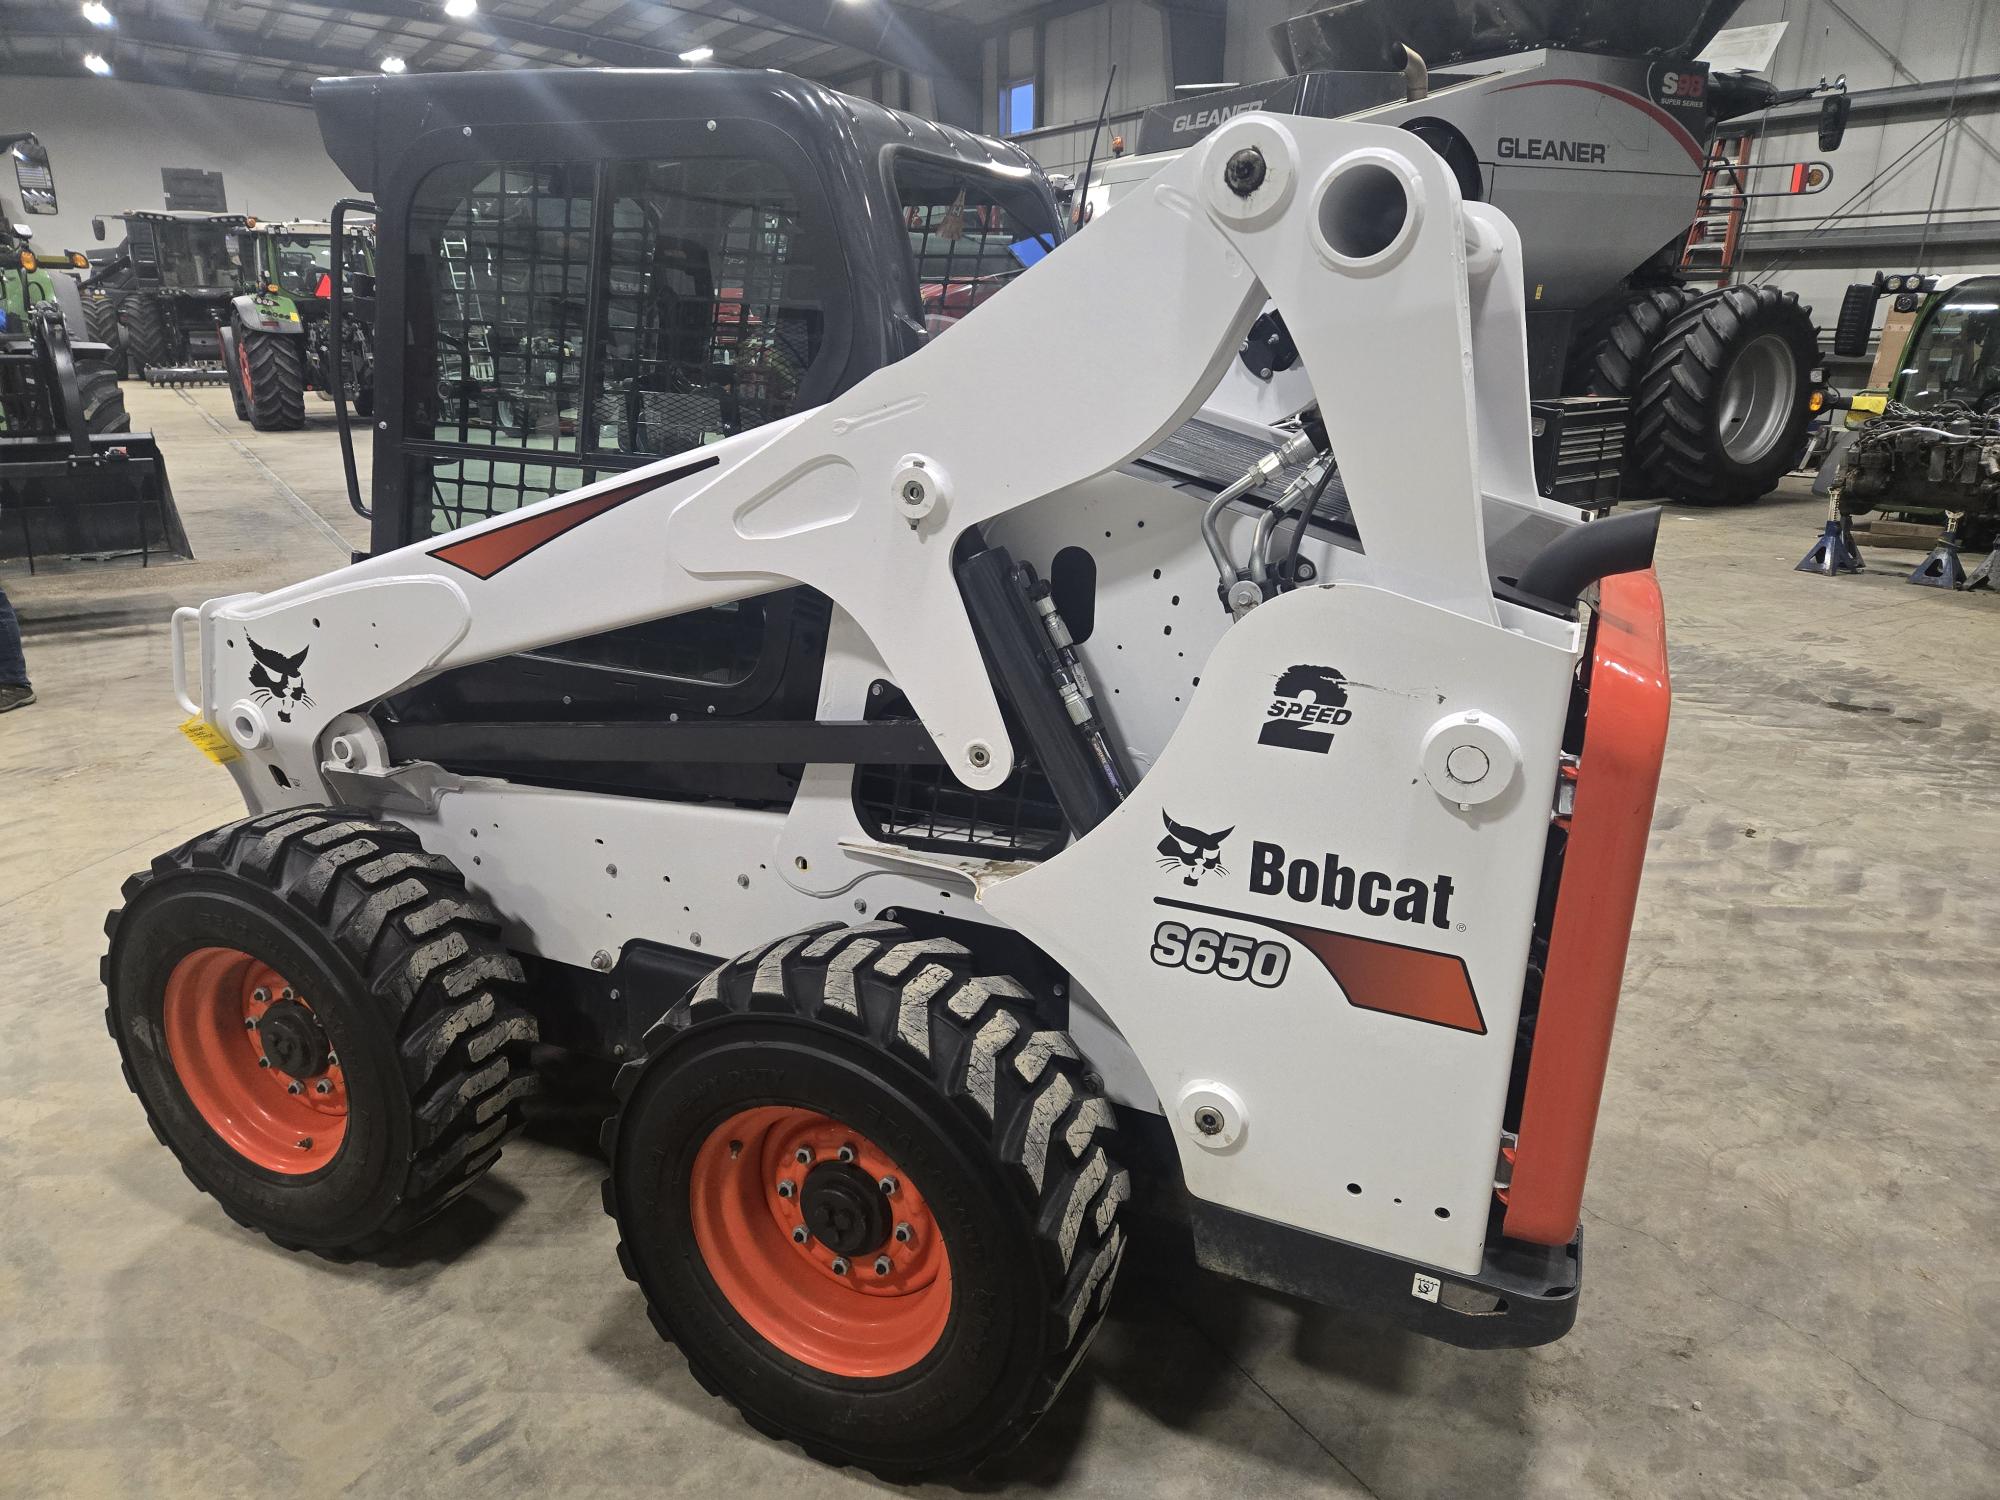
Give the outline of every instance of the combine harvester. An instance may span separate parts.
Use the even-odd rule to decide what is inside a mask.
[[[1138,153],[1095,167],[1085,213],[1092,218],[1237,113],[1258,108],[1401,127],[1444,158],[1464,199],[1502,208],[1518,227],[1522,242],[1530,382],[1541,493],[1578,504],[1657,495],[1688,502],[1744,502],[1765,494],[1801,459],[1807,424],[1824,399],[1817,332],[1809,309],[1771,286],[1691,284],[1718,272],[1706,254],[1726,242],[1697,208],[1755,199],[1754,166],[1718,153],[1718,126],[1777,103],[1823,94],[1820,149],[1836,149],[1846,120],[1845,82],[1783,92],[1747,73],[1714,73],[1699,59],[1741,0],[1674,0],[1614,6],[1579,0],[1466,6],[1457,0],[1354,0],[1280,24],[1272,35],[1290,76],[1153,107],[1139,125]],[[1255,326],[1216,403],[1243,422],[1270,424],[1295,414],[1313,399],[1283,314],[1273,314]],[[1790,192],[1821,192],[1833,179],[1826,162],[1784,163]]]

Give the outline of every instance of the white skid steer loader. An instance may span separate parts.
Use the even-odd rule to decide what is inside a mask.
[[[1517,234],[1405,130],[1255,113],[1238,116],[920,348],[807,410],[275,592],[218,599],[173,618],[175,680],[193,737],[235,777],[252,815],[155,859],[108,922],[109,1025],[157,1133],[230,1214],[286,1246],[365,1254],[445,1206],[494,1161],[535,1081],[531,1044],[584,1035],[584,1014],[636,1017],[605,1136],[622,1265],[698,1377],[763,1431],[891,1476],[962,1470],[1013,1445],[1051,1404],[1102,1318],[1129,1232],[1120,1205],[1171,1184],[1205,1266],[1477,1348],[1549,1342],[1573,1322],[1580,1274],[1579,1205],[1664,738],[1668,694],[1651,513],[1590,522],[1534,493]],[[421,752],[450,737],[408,708],[425,684],[604,631],[744,610],[785,590],[827,601],[815,707],[783,724],[721,715],[526,724],[487,764],[563,734],[593,763],[714,763],[753,753],[796,768],[790,800],[607,791],[589,775],[483,775]],[[1234,483],[1202,486],[1172,471],[1172,444],[1220,440],[1193,418],[1268,299],[1285,311],[1325,424],[1272,435]],[[1051,360],[1052,334],[1118,355],[1115,381],[1086,359]],[[896,816],[869,781],[928,788],[927,812]],[[1321,511],[1335,453],[1348,508]]]

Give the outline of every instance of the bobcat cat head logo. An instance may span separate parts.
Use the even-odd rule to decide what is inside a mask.
[[[1157,846],[1162,868],[1183,870],[1183,885],[1196,886],[1203,875],[1211,872],[1226,875],[1229,871],[1220,863],[1220,846],[1233,830],[1233,826],[1211,834],[1177,822],[1163,810],[1163,820],[1168,833]]]
[[[258,702],[275,704],[276,717],[282,722],[291,723],[291,706],[295,704],[307,707],[313,706],[313,699],[306,693],[302,676],[302,665],[311,647],[303,648],[295,655],[287,656],[261,645],[245,634],[255,660],[249,675],[253,698]]]

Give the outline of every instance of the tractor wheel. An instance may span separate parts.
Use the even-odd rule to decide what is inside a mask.
[[[124,884],[125,905],[107,918],[107,1023],[154,1133],[179,1159],[187,1176],[237,1220],[287,1248],[334,1254],[373,1253],[445,1207],[497,1159],[536,1080],[527,1059],[537,1028],[515,1000],[522,969],[500,943],[498,914],[468,893],[458,872],[405,829],[318,807],[284,811],[228,824],[163,855]]]
[[[1638,290],[1586,327],[1576,340],[1564,383],[1565,394],[1630,398],[1652,350],[1668,323],[1702,294],[1697,289],[1676,285]]]
[[[110,293],[86,288],[82,295],[83,316],[86,335],[89,341],[106,345],[110,351],[110,363],[116,377],[124,378],[128,373],[120,324],[118,302]]]
[[[297,430],[304,426],[305,379],[302,340],[295,336],[238,329],[236,338],[238,375],[241,381],[248,418],[255,429],[262,431]]]
[[[809,929],[715,970],[647,1035],[646,1055],[619,1073],[620,1112],[605,1128],[611,1167],[605,1204],[619,1224],[621,1265],[642,1290],[655,1328],[681,1348],[696,1379],[767,1435],[797,1441],[810,1456],[899,1478],[963,1471],[1017,1444],[1053,1401],[1101,1320],[1124,1245],[1117,1214],[1130,1180],[1115,1163],[1116,1121],[1065,1032],[1041,1028],[1025,988],[1011,979],[984,976],[961,945],[879,923]]]
[[[85,359],[76,362],[76,375],[87,427],[91,433],[110,433],[131,432],[131,426],[116,372],[110,363],[93,359]]]
[[[242,355],[238,326],[232,325],[218,328],[218,340],[227,384],[235,416],[240,421],[250,421],[250,409],[244,393],[244,375],[241,367]]]
[[[1648,359],[1635,394],[1629,453],[1655,492],[1685,501],[1746,502],[1765,494],[1795,465],[1802,450],[1819,350],[1811,312],[1792,295],[1769,286],[1725,286],[1688,306],[1664,330]]]
[[[139,291],[126,294],[119,303],[117,313],[122,343],[130,373],[143,379],[149,369],[171,364],[171,334],[165,305],[159,294]]]

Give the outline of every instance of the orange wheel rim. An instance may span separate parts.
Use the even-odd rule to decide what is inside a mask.
[[[237,355],[242,391],[246,398],[251,396],[252,385],[251,366],[248,356],[246,344],[239,338],[237,342]]]
[[[793,1358],[827,1373],[852,1378],[880,1378],[909,1369],[936,1347],[952,1308],[949,1254],[923,1195],[876,1144],[831,1117],[792,1106],[763,1106],[739,1112],[712,1131],[697,1152],[689,1186],[693,1235],[710,1275],[736,1312],[764,1338]]]
[[[327,1042],[311,1006],[273,967],[238,949],[213,947],[196,950],[179,961],[166,981],[162,1017],[168,1052],[179,1081],[203,1121],[234,1151],[261,1168],[287,1175],[305,1175],[326,1166],[340,1150],[348,1123],[348,1094],[343,1068]]]

